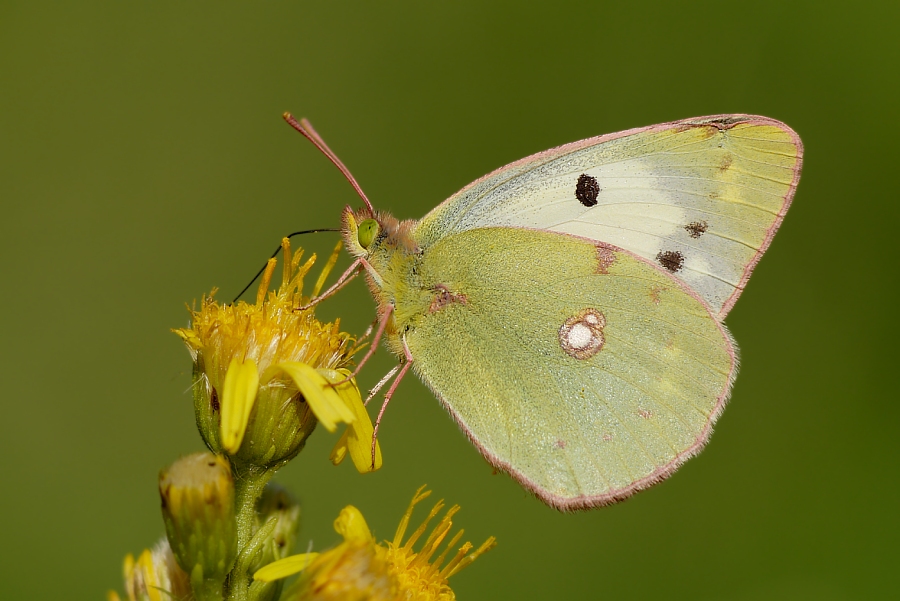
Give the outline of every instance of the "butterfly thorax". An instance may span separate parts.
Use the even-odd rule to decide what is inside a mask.
[[[347,251],[366,262],[365,270],[367,282],[378,306],[379,319],[390,308],[391,314],[385,331],[389,345],[397,354],[403,353],[399,337],[411,324],[417,314],[421,313],[421,308],[431,302],[433,294],[423,287],[418,276],[418,268],[423,252],[416,243],[412,234],[417,222],[413,220],[399,221],[390,214],[379,212],[373,213],[365,207],[353,212],[348,206],[344,211],[342,232]],[[360,242],[361,235],[359,226],[368,220],[373,220],[378,224],[371,239],[364,247]]]

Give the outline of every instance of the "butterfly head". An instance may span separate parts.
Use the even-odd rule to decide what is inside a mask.
[[[366,257],[376,241],[381,231],[381,227],[370,210],[364,207],[354,212],[349,206],[344,209],[342,217],[342,233],[346,249],[355,257]]]
[[[348,206],[344,210],[342,218],[342,232],[347,250],[356,257],[369,258],[381,251],[402,248],[406,250],[415,250],[415,245],[411,239],[409,231],[414,222],[410,221],[401,222],[392,216],[378,211],[374,212],[366,207],[354,210]]]

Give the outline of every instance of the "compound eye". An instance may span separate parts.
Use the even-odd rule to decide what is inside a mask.
[[[372,219],[365,219],[359,224],[358,231],[358,241],[361,247],[367,250],[377,235],[379,230],[379,226],[376,220]]]

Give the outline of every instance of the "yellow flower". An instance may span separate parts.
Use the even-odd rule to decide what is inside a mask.
[[[254,574],[256,580],[267,582],[304,570],[302,576],[282,597],[289,601],[394,601],[452,601],[455,596],[447,580],[496,544],[495,537],[489,537],[475,552],[468,541],[460,547],[450,561],[444,565],[445,560],[464,532],[457,532],[438,556],[433,558],[452,528],[452,517],[460,508],[456,504],[448,510],[417,551],[412,548],[426,531],[429,523],[444,507],[443,501],[439,501],[416,531],[403,541],[415,505],[431,494],[422,487],[417,492],[400,522],[393,540],[377,543],[359,510],[352,506],[345,507],[335,522],[335,529],[345,540],[337,546],[321,554],[311,553],[292,556],[273,563]]]
[[[188,575],[179,567],[167,541],[163,538],[153,550],[144,550],[137,560],[130,553],[126,556],[123,567],[127,601],[165,601],[190,598],[191,590]],[[108,601],[122,601],[116,592],[110,591],[107,595]]]
[[[221,305],[213,299],[214,292],[202,299],[200,310],[191,310],[191,327],[174,330],[185,342],[194,362],[194,401],[196,421],[204,441],[213,452],[228,454],[240,472],[248,468],[274,469],[299,453],[317,422],[333,433],[339,423],[347,423],[357,432],[371,431],[371,422],[364,408],[355,381],[348,380],[352,354],[356,351],[353,338],[340,330],[339,321],[324,324],[316,320],[312,309],[298,310],[310,300],[302,294],[303,280],[315,261],[315,255],[301,265],[302,251],[292,255],[288,239],[282,241],[284,258],[282,282],[277,291],[268,290],[277,260],[271,259],[266,267],[254,304],[243,302]],[[370,459],[362,464],[351,454],[358,469],[363,472],[372,470],[371,435],[367,441],[353,440],[355,455],[362,455],[363,444]],[[314,286],[313,297],[319,292],[337,257],[337,248]],[[380,468],[380,453],[378,449],[374,469]]]

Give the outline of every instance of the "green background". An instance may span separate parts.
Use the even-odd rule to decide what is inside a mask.
[[[386,467],[376,475],[358,476],[349,464],[334,468],[326,459],[334,438],[322,429],[278,479],[301,497],[305,515],[300,547],[324,548],[337,540],[331,522],[345,503],[358,505],[379,537],[390,537],[413,491],[423,483],[464,508],[455,521],[475,544],[494,534],[500,545],[450,582],[461,598],[790,599],[882,599],[895,590],[900,536],[897,423],[898,193],[898,5],[894,3],[567,2],[546,2],[180,2],[0,3],[0,177],[2,278],[0,576],[3,599],[101,599],[108,588],[121,589],[121,557],[153,544],[162,532],[155,478],[160,468],[202,445],[192,425],[189,355],[169,329],[187,324],[186,304],[217,285],[226,300],[245,284],[284,234],[297,229],[336,226],[342,206],[360,203],[334,167],[279,117],[286,110],[308,117],[353,172],[375,205],[402,218],[418,217],[466,183],[503,164],[552,146],[607,132],[705,114],[747,111],[784,120],[798,131],[807,146],[803,177],[784,225],[727,322],[742,349],[742,369],[731,401],[707,450],[666,482],[613,507],[564,516],[544,506],[503,475],[495,475],[414,376],[402,383],[381,431]],[[373,318],[373,303],[358,280],[318,312],[359,334]],[[361,386],[372,386],[394,363],[385,350],[363,372]],[[327,254],[335,234],[304,237],[302,245]]]

